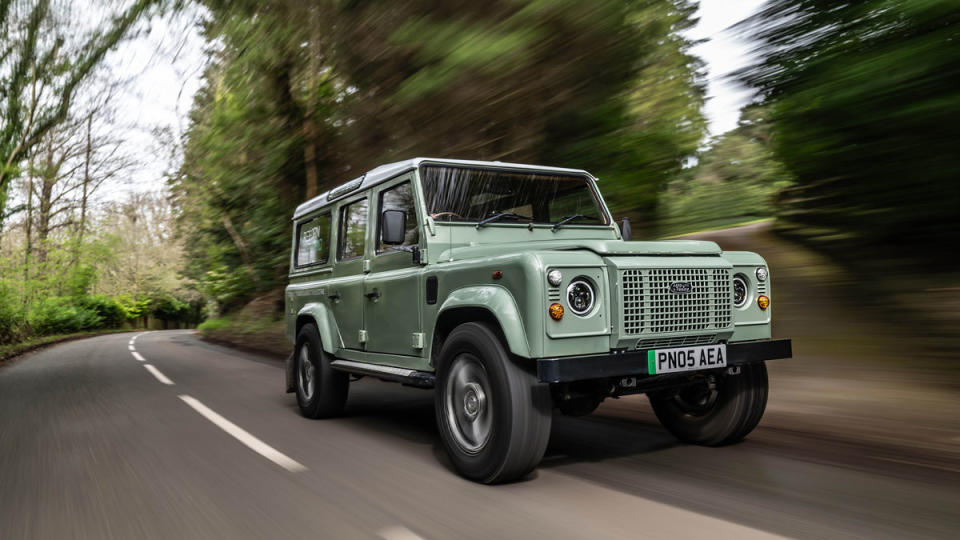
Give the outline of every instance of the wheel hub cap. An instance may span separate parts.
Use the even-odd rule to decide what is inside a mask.
[[[309,356],[309,349],[306,344],[300,349],[299,362],[299,374],[298,381],[303,398],[308,401],[312,398],[315,386],[315,380],[314,366]]]
[[[493,416],[489,399],[490,384],[485,370],[477,358],[467,353],[456,358],[447,373],[443,401],[447,423],[458,446],[466,453],[474,454],[480,451],[489,441],[492,431]]]
[[[481,386],[476,383],[467,383],[463,401],[465,414],[469,420],[473,421],[481,414],[482,410],[485,406],[485,395]]]

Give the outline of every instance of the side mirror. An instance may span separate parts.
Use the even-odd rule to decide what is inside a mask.
[[[383,211],[381,218],[381,241],[387,245],[399,245],[404,243],[406,226],[406,211],[393,209]]]
[[[629,218],[625,217],[622,219],[621,230],[621,234],[624,241],[632,241],[632,232]]]

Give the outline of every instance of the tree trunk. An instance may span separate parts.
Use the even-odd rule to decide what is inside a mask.
[[[45,166],[40,177],[42,183],[38,203],[37,244],[37,261],[41,266],[46,263],[48,252],[47,240],[51,229],[50,224],[53,202],[53,190],[57,180],[56,176],[57,172],[54,162],[54,153],[52,145],[48,152]]]
[[[317,162],[318,132],[316,121],[318,103],[318,79],[320,68],[320,32],[317,6],[309,7],[310,19],[308,78],[308,86],[307,105],[303,121],[304,154],[306,185],[306,200],[317,196],[319,189],[318,166]]]
[[[33,201],[34,179],[34,158],[31,154],[28,161],[28,190],[27,213],[25,225],[25,236],[24,267],[23,271],[24,279],[24,306],[28,305],[30,297],[30,270],[31,258],[33,247],[32,243],[33,233]]]
[[[259,278],[255,270],[252,257],[248,247],[234,226],[229,216],[225,212],[222,215],[222,223],[235,244],[247,270],[255,284],[259,287]]]
[[[92,136],[91,138],[93,114],[92,112],[87,118],[86,135],[86,142],[84,154],[84,173],[83,177],[80,220],[78,226],[76,243],[74,251],[74,259],[73,264],[75,267],[79,264],[80,252],[85,233],[87,209],[89,193],[90,175],[90,167],[92,151]]]

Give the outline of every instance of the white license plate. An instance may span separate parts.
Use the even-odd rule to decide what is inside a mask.
[[[716,345],[650,350],[648,352],[648,370],[649,374],[671,373],[725,367],[727,363],[727,352],[724,344]]]

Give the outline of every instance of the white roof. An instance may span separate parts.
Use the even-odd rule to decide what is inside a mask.
[[[360,177],[348,181],[344,185],[360,180],[360,185],[354,188],[328,199],[328,194],[336,192],[339,186],[321,194],[303,203],[296,208],[294,215],[295,219],[327,205],[340,198],[347,196],[385,181],[411,170],[417,169],[421,164],[429,163],[518,169],[583,174],[590,175],[584,170],[492,161],[478,161],[436,158],[418,157],[411,159],[387,164],[376,167]]]

